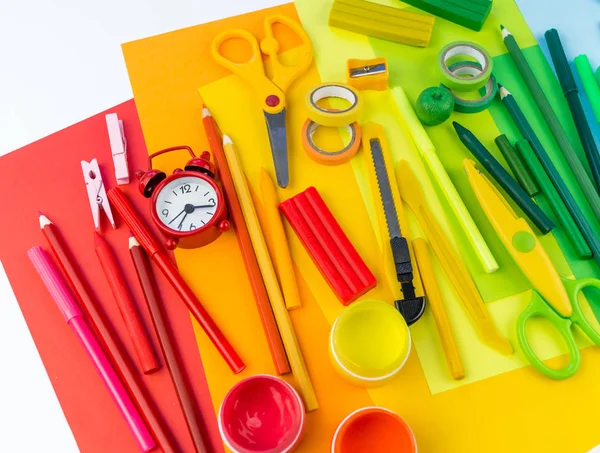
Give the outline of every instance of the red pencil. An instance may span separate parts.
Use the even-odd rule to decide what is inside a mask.
[[[139,360],[142,371],[147,374],[157,371],[160,367],[155,356],[149,339],[127,287],[126,283],[110,246],[102,236],[96,232],[95,235],[95,248],[99,261],[116,302]]]
[[[109,200],[113,206],[119,213],[134,236],[139,242],[176,291],[217,349],[232,371],[237,374],[245,369],[244,363],[232,346],[185,281],[165,251],[154,237],[139,215],[135,210],[121,189],[115,186],[107,192]]]
[[[98,338],[101,343],[103,349],[107,351],[110,359],[118,373],[122,377],[164,453],[177,453],[181,451],[174,440],[165,422],[161,417],[147,390],[141,381],[140,376],[135,370],[131,359],[101,307],[94,298],[82,276],[79,268],[73,260],[58,229],[47,217],[39,215],[40,228],[66,277],[73,294],[80,302],[79,306],[83,310]]]
[[[143,248],[135,238],[131,237],[129,243],[129,249],[152,319],[155,328],[157,332],[160,347],[165,358],[165,362],[170,374],[191,436],[197,453],[206,453],[211,450],[209,444],[205,439],[205,435],[203,431],[203,422],[199,416],[197,405],[182,364],[180,362],[177,348],[155,281],[148,258]]]
[[[286,374],[290,372],[289,364],[271,307],[268,296],[244,218],[224,152],[222,146],[222,141],[219,137],[217,126],[213,117],[207,108],[203,108],[202,117],[203,124],[212,153],[216,161],[219,174],[226,197],[236,234],[237,241],[240,249],[263,328],[274,364],[278,375]]]

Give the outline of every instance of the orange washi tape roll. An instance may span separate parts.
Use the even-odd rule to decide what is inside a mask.
[[[359,150],[362,136],[361,129],[358,122],[343,126],[347,131],[351,138],[349,143],[342,149],[335,151],[331,151],[323,150],[314,143],[313,137],[317,129],[322,126],[309,119],[307,119],[302,128],[302,139],[304,148],[310,158],[320,164],[333,166],[342,164],[348,162]]]

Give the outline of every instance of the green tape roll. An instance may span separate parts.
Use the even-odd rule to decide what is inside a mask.
[[[449,44],[442,49],[439,54],[439,68],[443,78],[442,84],[454,91],[465,92],[478,90],[486,85],[492,74],[493,66],[493,61],[489,53],[482,47],[474,43],[466,41],[457,41]],[[479,74],[475,76],[466,78],[452,72],[450,68],[452,61],[457,59],[461,62],[479,63],[481,69]]]
[[[487,109],[493,101],[498,91],[498,85],[494,76],[491,74],[484,86],[484,93],[480,98],[474,99],[465,99],[458,95],[454,90],[442,83],[441,86],[449,90],[455,100],[454,110],[458,112],[471,114],[481,112]],[[469,80],[463,76],[476,77],[482,73],[482,68],[479,63],[470,61],[462,61],[449,65],[448,71],[458,77]]]

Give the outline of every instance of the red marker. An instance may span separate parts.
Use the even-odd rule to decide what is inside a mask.
[[[95,249],[100,263],[123,320],[128,332],[139,361],[142,371],[146,374],[150,374],[158,370],[160,367],[154,353],[149,339],[130,294],[123,276],[115,257],[108,243],[101,235],[95,232]]]

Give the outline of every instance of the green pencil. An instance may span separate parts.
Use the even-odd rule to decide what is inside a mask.
[[[507,193],[523,211],[535,226],[539,229],[542,234],[546,234],[551,231],[554,226],[552,222],[536,203],[535,204],[523,189],[510,175],[507,171],[493,156],[477,138],[472,132],[457,122],[453,122],[453,126],[459,138],[464,145],[490,174],[494,179]]]
[[[565,132],[534,74],[517,43],[513,35],[505,28],[501,25],[502,36],[505,44],[512,58],[528,88],[544,119],[548,125],[553,135],[585,195],[597,219],[600,221],[600,197],[593,183],[588,176],[584,168],[578,158]]]
[[[571,243],[578,257],[582,259],[591,259],[592,253],[586,241],[579,230],[564,203],[543,168],[539,160],[534,153],[528,140],[523,138],[516,143],[516,148],[522,158],[528,167],[530,172],[536,180],[540,188],[539,196],[544,196],[553,210],[558,221],[562,226],[570,243]]]
[[[581,210],[564,182],[561,178],[557,170],[511,93],[501,85],[499,91],[501,100],[518,128],[525,139],[529,141],[533,150],[564,203],[591,250],[595,260],[600,266],[600,241],[585,218]],[[575,234],[574,230],[566,231],[568,236]]]

